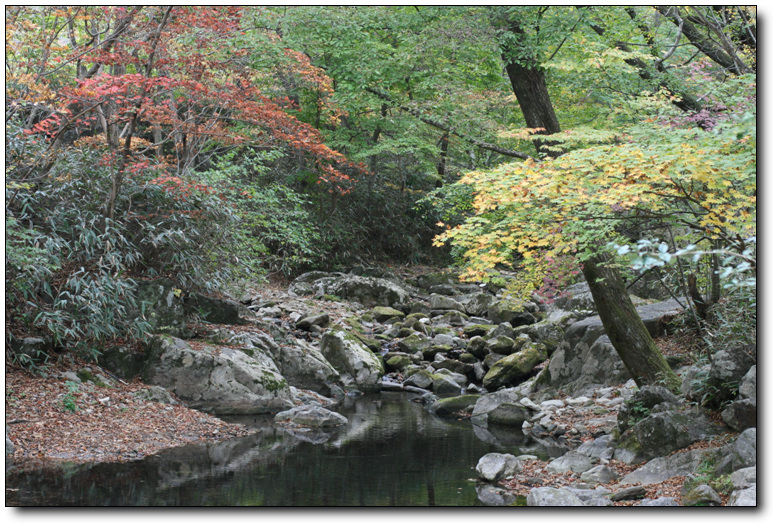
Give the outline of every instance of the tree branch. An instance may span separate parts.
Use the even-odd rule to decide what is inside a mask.
[[[365,87],[365,90],[375,95],[392,106],[415,117],[424,123],[453,135],[483,149],[492,151],[502,155],[516,158],[537,160],[529,155],[521,152],[511,150],[497,145],[488,143],[453,129],[446,125],[422,114],[419,110],[404,106],[395,101],[390,95],[374,88],[369,87]]]

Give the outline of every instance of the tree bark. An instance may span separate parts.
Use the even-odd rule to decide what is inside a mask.
[[[598,253],[583,263],[583,273],[588,283],[601,320],[613,346],[622,360],[625,367],[638,386],[651,385],[662,385],[677,393],[681,383],[679,378],[670,368],[667,362],[654,343],[631,300],[619,271],[611,265],[611,256],[607,253]]]
[[[544,71],[535,57],[527,52],[525,57],[523,49],[513,49],[517,44],[512,40],[508,40],[509,44],[502,46],[501,53],[507,74],[525,120],[527,127],[534,129],[544,129],[537,134],[551,135],[561,131],[558,119],[555,113],[546,83]],[[556,158],[562,152],[549,150],[548,147],[556,143],[548,140],[536,140],[535,145],[537,153]],[[515,21],[510,21],[507,30],[520,37],[525,33]]]

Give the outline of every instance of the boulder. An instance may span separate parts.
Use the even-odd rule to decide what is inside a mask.
[[[462,388],[465,383],[459,383],[459,380],[453,376],[440,374],[433,374],[432,391],[439,396],[459,395],[462,391]]]
[[[720,426],[714,423],[704,414],[696,410],[671,410],[652,414],[635,424],[620,437],[619,448],[626,449],[634,454],[623,459],[622,454],[615,453],[615,458],[630,463],[639,463],[663,456],[675,451],[686,447],[697,441],[721,434],[725,430]]]
[[[275,422],[286,423],[291,423],[295,425],[318,428],[337,427],[348,423],[348,419],[344,416],[320,406],[310,405],[304,405],[277,413],[274,418]]]
[[[656,458],[649,461],[639,468],[623,477],[619,482],[620,485],[626,485],[635,484],[648,485],[661,483],[675,476],[687,476],[696,474],[699,468],[705,460],[708,451],[705,449],[696,449],[691,451],[685,452],[675,453],[669,456]],[[618,454],[616,451],[614,459],[618,459]]]
[[[755,484],[745,489],[737,490],[731,493],[727,506],[757,506],[756,497],[756,484]]]
[[[488,318],[495,323],[502,323],[506,322],[513,326],[526,325],[536,323],[536,318],[524,308],[527,306],[526,302],[510,299],[503,299],[494,303],[488,308],[487,313]]]
[[[318,314],[307,315],[302,317],[296,321],[296,327],[302,330],[309,331],[313,326],[317,326],[321,328],[324,328],[328,326],[330,322],[330,318],[328,313],[322,313]]]
[[[407,377],[404,382],[404,385],[409,386],[417,387],[423,389],[429,390],[431,388],[433,381],[433,374],[425,370],[420,370]]]
[[[604,465],[598,465],[581,473],[580,480],[587,483],[594,484],[607,484],[617,480],[619,476],[615,471]]]
[[[558,348],[552,355],[545,374],[540,382],[541,386],[547,386],[569,393],[577,392],[594,385],[610,386],[622,384],[629,380],[630,376],[622,361],[607,336],[603,334],[603,326],[586,324],[585,335],[575,343],[570,342]],[[570,328],[566,336],[573,339],[578,334],[574,324]]]
[[[377,306],[373,308],[372,314],[375,320],[379,322],[386,322],[393,319],[401,319],[405,317],[406,314],[391,307],[381,306]]]
[[[178,405],[180,402],[176,400],[168,390],[162,387],[152,385],[146,388],[144,388],[132,393],[132,397],[138,400],[173,405]]]
[[[682,497],[682,502],[683,506],[722,506],[722,500],[717,492],[707,484],[701,484],[687,491]]]
[[[555,459],[546,466],[547,470],[552,473],[561,474],[571,472],[581,474],[589,470],[593,467],[593,462],[592,458],[574,451],[570,451],[565,454]]]
[[[184,338],[188,337],[193,333],[187,326],[186,315],[187,311],[182,299],[181,290],[177,289],[171,280],[164,278],[149,280],[137,279],[137,303],[141,307],[136,312],[137,318],[148,322],[152,333]]]
[[[363,277],[351,275],[344,275],[337,277],[327,277],[316,280],[313,285],[316,295],[332,294],[349,301],[357,302],[366,307],[385,306],[401,309],[409,302],[410,296],[406,290],[392,281],[379,278]]]
[[[584,502],[575,494],[568,490],[551,487],[538,487],[530,490],[527,496],[527,506],[546,506],[550,507],[561,506],[584,506]]]
[[[325,358],[339,373],[346,386],[353,386],[363,392],[379,392],[381,388],[381,380],[385,372],[384,366],[381,360],[354,336],[340,329],[332,329],[323,336],[320,345],[322,354]]]
[[[481,479],[490,483],[494,483],[505,477],[514,475],[522,469],[522,465],[519,459],[511,454],[493,453],[488,453],[479,460],[476,466],[476,471]]]
[[[462,395],[440,399],[436,401],[429,407],[429,411],[440,416],[452,416],[459,412],[465,411],[474,405],[480,397],[480,395],[474,394]]]
[[[579,282],[568,287],[553,301],[553,306],[557,308],[569,311],[580,310],[596,310],[595,304],[587,282]]]
[[[527,343],[522,350],[518,352],[505,357],[495,363],[488,371],[483,380],[483,386],[490,391],[494,391],[503,386],[512,385],[525,380],[533,373],[535,367],[547,358],[547,354],[543,345],[532,343]]]
[[[467,314],[474,316],[485,316],[490,308],[498,299],[494,296],[485,292],[478,292],[480,293],[471,294],[458,297],[455,298],[458,302],[464,305]]]
[[[280,372],[291,385],[299,388],[311,390],[327,396],[332,394],[334,386],[338,387],[342,386],[340,374],[323,355],[319,349],[300,339],[295,339],[293,344],[285,344],[279,347],[279,356],[274,359]]]
[[[184,340],[167,336],[153,336],[146,347],[147,360],[141,374],[145,383],[165,387],[192,408],[219,415],[257,414],[278,411],[292,406],[292,395],[288,384],[271,359],[257,350],[252,357],[242,351],[228,347],[208,346],[194,351]]]
[[[718,405],[726,401],[731,400],[737,395],[741,381],[751,368],[756,365],[756,345],[747,345],[729,348],[716,352],[713,357],[707,381],[708,387],[713,390],[712,405]]]
[[[145,354],[141,351],[129,346],[117,345],[105,345],[97,358],[99,365],[107,369],[120,378],[126,380],[131,380],[140,374],[145,364]]]
[[[233,300],[208,296],[198,293],[194,293],[185,300],[185,309],[188,314],[198,314],[204,321],[215,324],[242,325],[249,324],[251,320],[255,320],[255,315],[249,308],[242,304]]]
[[[488,423],[488,418],[490,413],[504,403],[518,404],[528,394],[519,387],[513,387],[504,389],[482,396],[476,403],[471,416],[471,421],[474,425],[486,427]]]
[[[665,387],[659,386],[643,386],[621,405],[617,418],[619,433],[625,432],[628,428],[649,415],[656,406],[663,404],[670,406],[677,406],[679,403],[679,399]]]
[[[756,398],[751,399],[745,398],[731,402],[722,412],[721,416],[724,423],[733,430],[737,432],[741,432],[749,428],[757,427],[757,402]]]
[[[487,421],[489,425],[507,426],[518,427],[522,427],[523,423],[533,417],[534,413],[532,410],[520,404],[507,402],[503,402],[488,412],[488,416]]]
[[[432,294],[429,298],[429,307],[433,310],[455,310],[463,313],[467,313],[465,306],[456,300],[450,297],[437,294]]]
[[[484,484],[482,483],[475,486],[478,499],[480,502],[487,506],[511,506],[517,501],[517,497],[515,493],[506,489],[489,484]]]

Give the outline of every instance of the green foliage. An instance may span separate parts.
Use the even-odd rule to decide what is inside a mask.
[[[51,169],[34,184],[18,183],[14,190],[6,190],[7,236],[6,265],[7,309],[13,316],[17,328],[49,338],[56,347],[70,349],[87,358],[95,358],[103,344],[119,338],[134,339],[144,337],[149,325],[136,317],[142,306],[136,299],[136,277],[170,276],[180,288],[211,288],[233,280],[239,269],[229,246],[237,222],[231,209],[205,187],[187,183],[177,178],[158,175],[153,166],[135,169],[124,181],[124,190],[116,201],[116,220],[105,218],[104,207],[111,190],[111,158],[96,151],[64,148]],[[13,150],[20,166],[27,160],[20,147]]]
[[[63,395],[61,403],[63,408],[67,411],[71,412],[75,412],[79,411],[76,401],[75,395],[79,390],[79,384],[73,381],[68,380],[65,385],[67,392]]]

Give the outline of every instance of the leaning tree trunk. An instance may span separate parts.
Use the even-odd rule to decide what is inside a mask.
[[[583,263],[583,273],[588,283],[601,320],[614,348],[621,358],[625,367],[638,386],[651,385],[662,385],[677,393],[680,386],[680,379],[670,368],[664,357],[657,348],[634,306],[631,300],[619,271],[611,265],[611,256],[606,253],[599,253]]]

